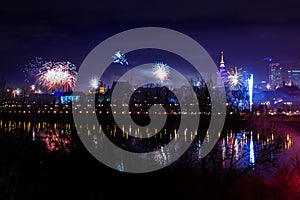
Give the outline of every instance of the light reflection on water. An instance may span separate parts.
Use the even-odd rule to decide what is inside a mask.
[[[13,136],[20,140],[27,138],[31,138],[31,140],[35,142],[39,142],[45,146],[46,150],[50,152],[59,151],[69,152],[69,146],[71,143],[71,132],[72,132],[70,123],[63,124],[59,123],[55,123],[41,122],[34,123],[30,121],[8,121],[0,120],[0,131],[3,132],[8,133]]]
[[[49,152],[58,151],[69,151],[69,147],[72,143],[71,134],[75,132],[74,126],[69,123],[59,123],[37,122],[34,123],[29,121],[8,121],[0,120],[0,131],[8,133],[15,133],[24,134],[30,137],[35,142],[42,142]],[[273,143],[277,135],[273,133],[266,137],[263,133],[258,133],[251,131],[241,131],[236,133],[231,130],[227,130],[225,135],[222,136],[217,144],[220,150],[220,153],[222,160],[221,164],[223,168],[229,165],[228,157],[232,156],[236,161],[243,157],[243,162],[246,164],[255,165],[257,155],[257,149],[258,149]],[[122,125],[119,132],[116,125],[108,125],[104,126],[85,124],[78,125],[77,134],[86,134],[90,137],[95,149],[100,148],[104,135],[100,132],[105,131],[111,141],[119,143],[121,138],[122,147],[125,144],[136,145],[142,140],[138,138],[143,134],[140,129],[133,129],[130,125],[128,126]],[[176,129],[164,129],[158,134],[153,137],[162,142],[155,150],[159,150],[155,154],[153,159],[162,166],[168,165],[172,160],[169,149],[162,144],[173,139],[178,141],[179,137],[184,137],[184,142],[190,142],[195,139],[194,143],[195,145],[192,151],[200,161],[199,157],[201,149],[201,140],[199,139],[197,130],[189,130],[187,127],[184,131],[183,135],[178,134]],[[295,136],[288,132],[285,136],[284,150],[290,150],[293,146],[293,137]],[[119,171],[123,171],[126,167],[122,161],[115,163]],[[153,132],[157,132],[157,129],[146,129],[146,133],[150,139]],[[209,133],[207,133],[207,137],[204,138],[209,142],[210,138]],[[133,139],[127,133],[133,135],[139,139]]]
[[[255,162],[255,154],[254,150],[253,137],[252,132],[251,130],[250,143],[250,164],[254,164]]]

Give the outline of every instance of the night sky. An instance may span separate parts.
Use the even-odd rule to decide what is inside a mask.
[[[199,0],[167,1],[156,0],[152,1],[129,0],[125,1],[70,1],[46,0],[44,1],[10,1],[2,2],[0,8],[0,57],[1,75],[6,79],[9,86],[20,86],[25,84],[22,69],[27,64],[36,56],[55,61],[62,60],[68,60],[79,66],[88,53],[103,40],[119,32],[132,28],[147,26],[156,26],[174,29],[184,33],[197,40],[209,53],[217,64],[219,60],[220,50],[225,52],[225,60],[228,67],[237,66],[254,73],[256,82],[267,78],[267,70],[266,63],[263,58],[270,57],[282,63],[284,67],[300,66],[300,1],[295,0],[269,1],[246,1],[236,0],[218,1],[214,0],[204,1]]]

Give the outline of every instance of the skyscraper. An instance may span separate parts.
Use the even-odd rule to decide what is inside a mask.
[[[280,64],[281,63],[272,63],[274,62],[270,63],[269,64],[270,71],[269,76],[269,81],[271,88],[272,89],[276,89],[280,87],[282,87],[283,82],[282,77],[282,68]]]
[[[300,71],[299,67],[298,69],[296,68],[292,68],[294,69],[289,69],[288,72],[288,81],[289,79],[288,85],[293,86],[291,85],[295,85],[299,87],[300,85]]]
[[[226,87],[228,76],[224,60],[224,53],[225,52],[221,51],[221,55],[220,62],[219,71],[216,73],[218,73],[217,86],[218,87],[224,87],[224,84]]]
[[[224,53],[225,52],[221,51],[221,56],[219,69],[220,73],[221,76],[224,81],[227,80],[228,75],[227,72],[224,60]]]

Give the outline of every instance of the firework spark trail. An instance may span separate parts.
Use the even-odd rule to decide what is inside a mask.
[[[165,64],[162,62],[158,62],[153,66],[152,71],[154,76],[156,77],[157,81],[157,82],[162,83],[166,81],[169,77],[170,71],[170,67],[166,64]]]

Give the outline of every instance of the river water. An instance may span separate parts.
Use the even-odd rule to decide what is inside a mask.
[[[157,150],[153,158],[157,163],[163,167],[173,162],[169,149],[164,146],[171,140],[178,140],[178,137],[184,137],[184,141],[192,144],[188,151],[188,159],[183,162],[197,163],[200,162],[200,153],[203,140],[209,140],[209,137],[200,137],[201,130],[187,130],[183,135],[179,136],[176,127],[165,128],[148,142],[147,139],[137,139],[125,133],[129,133],[137,137],[141,134],[139,129],[134,129],[130,126],[122,125],[119,127],[115,124],[106,124],[100,126],[96,124],[79,124],[76,131],[74,124],[71,123],[51,122],[35,120],[34,121],[26,120],[0,120],[0,133],[15,136],[17,140],[30,140],[35,143],[40,143],[48,153],[60,151],[67,152],[71,151],[74,147],[72,139],[72,135],[77,134],[86,134],[91,138],[91,143],[95,148],[99,148],[104,137],[96,133],[105,131],[107,137],[119,147],[130,151],[143,152],[150,150]],[[282,151],[278,156],[279,160],[278,165],[289,165],[298,155],[300,151],[300,128],[297,122],[276,122],[277,130],[266,133],[255,130],[242,130],[236,131],[228,129],[224,130],[217,144],[219,159],[221,167],[226,168],[232,161],[236,161],[240,167],[252,165],[255,166],[261,149],[268,148],[278,140],[282,140]],[[119,171],[126,169],[126,164],[122,163],[122,158],[114,164]]]

